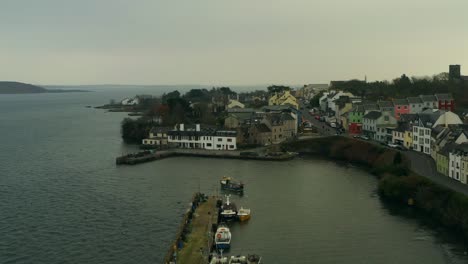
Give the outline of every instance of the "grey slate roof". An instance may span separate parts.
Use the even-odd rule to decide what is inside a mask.
[[[394,106],[392,101],[378,101],[377,104],[380,108],[385,107],[392,107]]]
[[[421,98],[417,97],[408,97],[407,99],[409,103],[413,104],[416,103],[422,103],[422,102]]]
[[[419,96],[422,101],[425,102],[430,102],[437,101],[437,100],[434,95],[421,95]]]
[[[448,143],[450,144],[446,144],[439,152],[439,154],[443,155],[447,157],[449,157],[449,153],[455,148],[456,144],[454,143]]]
[[[434,96],[438,99],[436,100],[453,100],[453,98],[451,94],[437,94]]]
[[[255,111],[255,109],[251,108],[230,108],[232,109],[227,109],[227,112],[230,113],[254,113]]]
[[[393,101],[394,105],[408,105],[408,100],[406,99],[394,99]]]
[[[410,128],[409,122],[399,122],[397,128],[394,130],[400,132],[404,132],[410,130],[411,126]]]
[[[377,111],[372,111],[363,116],[363,118],[375,120],[379,118],[382,114],[381,112]]]
[[[255,127],[257,128],[258,132],[264,133],[271,132],[270,128],[268,128],[268,126],[262,123],[258,124],[256,124]]]
[[[424,112],[419,114],[419,118],[421,122],[421,125],[428,128],[432,128],[432,127],[437,120],[442,114],[444,112],[439,111],[435,111],[437,112],[428,113],[424,113]]]
[[[404,114],[400,115],[400,121],[407,122],[413,121],[417,121],[419,118],[418,114]]]

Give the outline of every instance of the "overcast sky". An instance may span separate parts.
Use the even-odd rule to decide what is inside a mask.
[[[0,80],[12,80],[38,84],[202,84],[214,85],[327,83],[331,80],[358,78],[363,79],[366,74],[369,80],[391,79],[404,73],[408,75],[430,75],[448,70],[448,64],[462,64],[462,73],[468,76],[468,0],[232,0],[0,0]]]

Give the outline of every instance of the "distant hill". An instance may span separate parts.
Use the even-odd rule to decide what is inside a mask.
[[[14,82],[0,81],[0,94],[15,94],[36,93],[44,93],[48,91],[45,88],[29,84],[17,82]]]
[[[34,85],[18,82],[14,82],[0,81],[0,94],[21,94],[44,93],[54,93],[77,92],[89,92],[85,90],[76,90],[54,89],[46,89],[42,87]]]

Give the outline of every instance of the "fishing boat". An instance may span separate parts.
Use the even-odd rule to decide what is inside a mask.
[[[216,233],[215,234],[215,245],[218,250],[220,250],[229,249],[230,247],[231,240],[231,236],[230,229],[225,225],[224,224],[220,224],[217,229]]]
[[[230,195],[226,195],[226,202],[221,205],[221,210],[220,215],[222,219],[227,220],[234,220],[237,216],[237,208],[235,204],[230,202]]]
[[[241,207],[238,211],[237,215],[239,220],[239,221],[243,222],[244,221],[248,221],[250,219],[251,215],[251,211],[252,210],[248,209]]]
[[[244,190],[244,184],[241,182],[235,181],[233,178],[224,176],[220,181],[221,187],[222,190],[231,191],[239,193],[242,193]]]

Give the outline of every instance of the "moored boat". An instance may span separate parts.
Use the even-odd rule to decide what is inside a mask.
[[[231,203],[229,199],[230,197],[230,195],[226,195],[226,203],[224,203],[221,205],[221,209],[220,216],[225,220],[234,220],[237,216],[237,206],[233,203]]]
[[[229,264],[229,261],[227,257],[219,256],[216,255],[211,259],[210,264]]]
[[[252,210],[248,209],[241,207],[238,211],[237,215],[239,220],[239,221],[243,222],[244,221],[248,221],[250,219],[251,215],[251,211]]]
[[[230,247],[231,239],[231,235],[230,230],[226,225],[222,224],[220,224],[217,229],[216,233],[215,234],[215,245],[218,250],[221,249],[229,249]]]
[[[223,190],[236,192],[241,193],[243,193],[244,189],[244,184],[241,182],[235,181],[233,178],[224,176],[220,181],[222,191]]]
[[[246,256],[239,255],[235,256],[231,256],[229,260],[229,264],[260,264],[261,262],[261,257],[257,255],[250,255]]]

